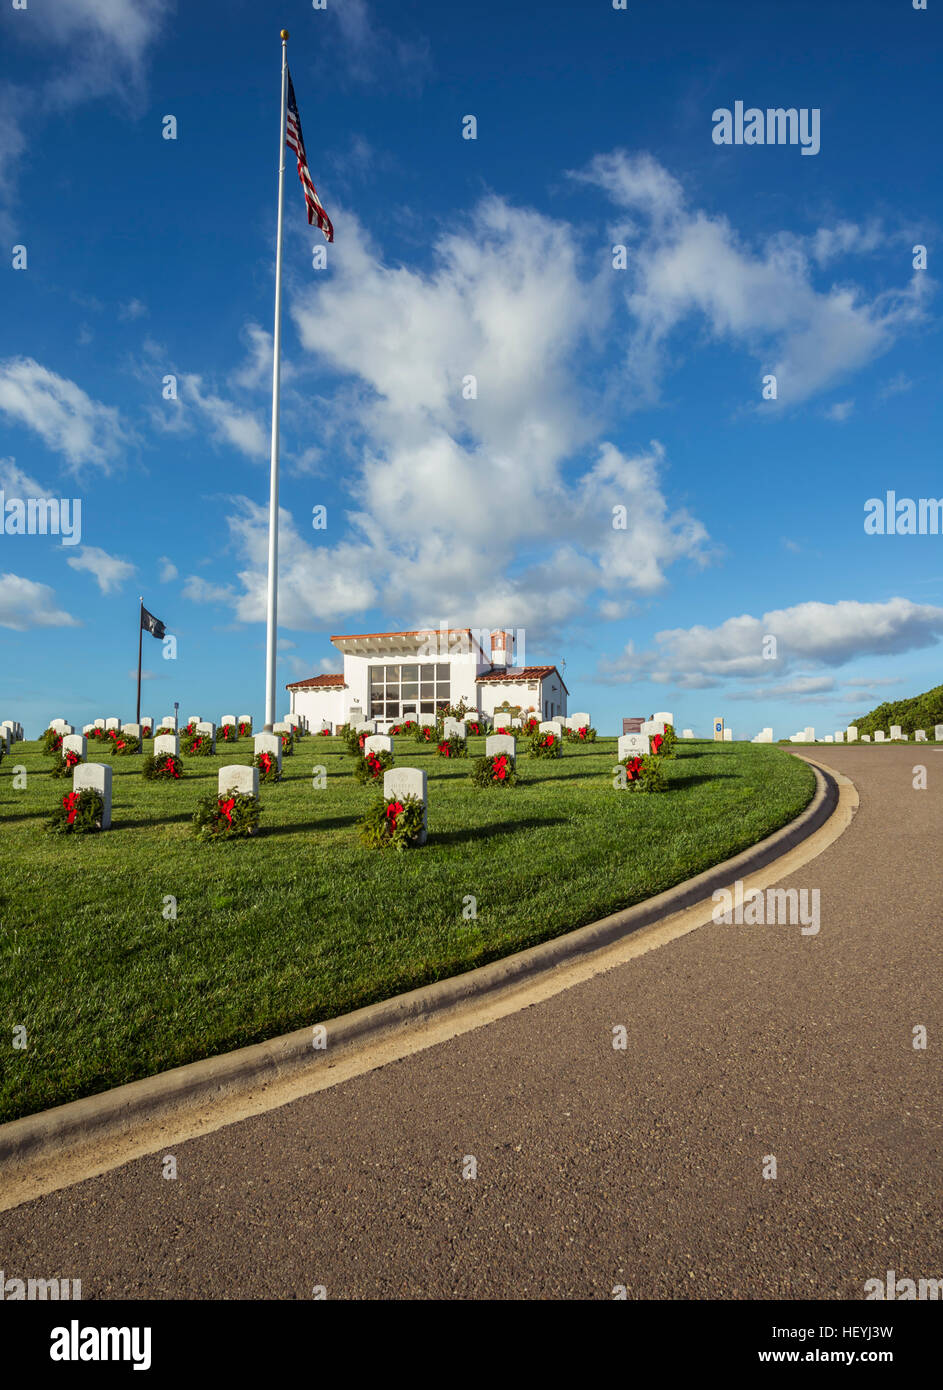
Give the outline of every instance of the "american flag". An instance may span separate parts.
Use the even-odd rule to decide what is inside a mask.
[[[323,232],[328,242],[333,242],[334,236],[332,224],[321,203],[312,181],[308,167],[297,104],[292,81],[289,72],[288,77],[286,143],[296,156],[298,172],[304,191],[309,225],[318,225]]]

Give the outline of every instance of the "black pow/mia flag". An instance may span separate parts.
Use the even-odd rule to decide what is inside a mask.
[[[141,625],[142,629],[146,630],[158,640],[162,640],[165,635],[165,624],[153,615],[142,605],[141,612]]]

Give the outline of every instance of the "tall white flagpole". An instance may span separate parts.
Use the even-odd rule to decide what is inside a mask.
[[[271,731],[276,720],[277,595],[278,571],[279,457],[280,359],[281,345],[282,239],[287,110],[287,49],[288,31],[283,29],[281,33],[282,45],[282,68],[276,261],[272,423],[268,565],[265,731]]]

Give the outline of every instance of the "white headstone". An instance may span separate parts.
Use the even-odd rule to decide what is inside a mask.
[[[134,723],[128,723],[121,726],[121,732],[127,736],[139,739],[141,738],[141,725]]]
[[[902,727],[898,724],[890,725],[889,735],[892,740],[901,738],[902,732]]]
[[[828,735],[824,737],[824,742],[829,743],[834,743],[834,735]]]
[[[618,740],[618,759],[622,764],[630,758],[649,756],[650,750],[649,735],[641,733],[621,735]]]
[[[879,730],[874,732],[874,741],[882,743],[885,741],[885,735],[884,731]]]
[[[934,726],[934,741],[943,741],[943,724],[938,724]]]
[[[443,736],[446,740],[453,736],[456,736],[462,739],[466,738],[466,725],[464,720],[457,720],[451,717],[445,717],[444,722]]]
[[[117,717],[108,717],[105,721],[105,730],[118,730],[120,727],[120,719]]]
[[[694,737],[693,731],[690,729],[686,729],[682,731],[682,738],[687,739],[693,739]]]
[[[97,726],[93,724],[89,724],[84,726],[83,727],[83,734],[88,735],[94,731]]]
[[[723,733],[723,741],[733,741],[733,735],[731,727],[725,727]]]
[[[81,763],[73,770],[73,790],[77,792],[90,788],[98,792],[102,797],[104,807],[101,825],[102,830],[107,830],[111,825],[112,781],[112,770],[111,766],[95,763]]]
[[[837,743],[844,743],[844,731],[836,731],[834,735],[834,741]]]
[[[515,728],[523,728],[523,718],[515,716],[511,718],[509,724],[504,717],[496,718],[495,722],[498,727]]]
[[[674,725],[674,720],[672,712],[655,712],[652,717],[654,722],[661,722],[664,724],[669,724]]]
[[[332,726],[329,721],[322,719],[320,722],[320,729],[325,730],[330,734]]]
[[[179,757],[179,737],[177,733],[155,736],[153,753],[155,758],[167,756]]]
[[[846,733],[848,742],[853,742],[858,740],[858,726],[848,726]]]
[[[806,726],[804,733],[805,742],[815,743],[815,732],[813,726]]]
[[[252,716],[248,714],[240,714],[238,717],[238,724],[247,723],[252,724]]]
[[[218,776],[218,795],[222,797],[227,793],[233,792],[258,799],[259,791],[259,772],[258,768],[241,765],[228,765],[220,768]]]
[[[63,758],[67,752],[72,752],[77,753],[84,761],[87,756],[87,742],[85,737],[81,735],[70,734],[64,736],[61,751]]]
[[[562,738],[562,725],[560,721],[556,720],[547,720],[539,723],[537,732],[541,735],[553,734],[557,740]]]
[[[195,733],[197,737],[206,738],[210,739],[212,752],[215,753],[216,733],[215,724],[209,721],[199,721],[196,726]]]
[[[380,734],[372,734],[365,740],[363,752],[365,756],[369,752],[379,753],[386,752],[392,755],[394,750],[394,744],[391,736]]]
[[[276,758],[278,769],[281,773],[282,765],[282,746],[280,737],[274,733],[263,732],[254,736],[254,753],[257,755],[263,752],[268,753]]]
[[[374,732],[374,720],[364,721],[360,721],[354,727],[356,732],[361,733],[366,733],[369,735]]]
[[[166,715],[161,718],[159,727],[166,727],[176,730],[178,726],[177,716],[173,715]]]
[[[861,741],[871,743],[871,735],[867,734],[861,735]]]
[[[229,715],[225,715],[221,717],[220,723],[221,727],[232,726],[236,724],[236,720],[235,716]]]
[[[187,720],[187,724],[191,724],[197,725],[202,721],[199,715],[189,716]]]
[[[386,799],[395,798],[402,801],[409,796],[417,797],[423,801],[423,828],[415,843],[422,845],[427,841],[427,777],[425,772],[418,769],[408,768],[388,769],[384,774],[383,794]]]
[[[487,735],[486,740],[485,757],[493,757],[506,754],[516,761],[516,740],[513,735]]]
[[[591,724],[590,715],[586,712],[580,712],[569,716],[566,720],[566,726],[572,730],[577,730],[582,727],[589,727]]]
[[[106,723],[104,718],[97,718],[93,721],[96,728],[106,728]]]
[[[923,742],[927,741],[927,736],[925,730],[920,729],[915,731],[914,737],[915,741]]]

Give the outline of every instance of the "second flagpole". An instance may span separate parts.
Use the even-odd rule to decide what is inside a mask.
[[[279,456],[279,432],[283,206],[284,189],[287,107],[287,52],[288,30],[282,30],[282,69],[275,292],[273,387],[269,524],[267,617],[265,730],[271,732],[276,718],[277,598],[278,570]]]

